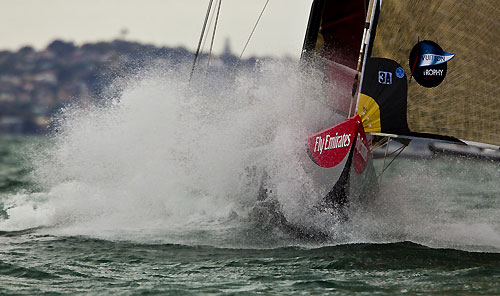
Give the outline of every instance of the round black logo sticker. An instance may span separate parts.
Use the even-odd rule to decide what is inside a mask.
[[[421,85],[429,88],[438,86],[445,78],[447,70],[447,62],[453,58],[454,54],[443,51],[441,47],[433,41],[426,40],[418,43],[414,46],[410,54],[409,61],[409,65],[411,72],[411,76]]]

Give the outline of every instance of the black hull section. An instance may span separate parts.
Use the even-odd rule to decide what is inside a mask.
[[[321,203],[317,204],[317,211],[331,213],[338,222],[342,223],[349,220],[349,207],[354,203],[359,203],[365,200],[373,198],[378,190],[378,184],[371,156],[369,159],[364,170],[361,174],[356,173],[353,164],[354,152],[354,148],[352,148],[344,164],[342,171],[336,180],[331,180],[332,188],[324,197]],[[273,196],[272,192],[268,191],[265,180],[263,180],[259,193],[259,208],[261,209],[257,215],[262,215],[262,217],[255,217],[260,221],[268,221],[264,227],[274,228],[278,228],[282,231],[298,239],[319,242],[327,241],[331,234],[327,229],[321,230],[294,224],[287,220],[281,209],[279,202]]]
[[[331,209],[335,209],[340,211],[345,212],[345,207],[349,200],[350,178],[352,167],[355,142],[350,152],[346,163],[339,178],[332,189],[328,193],[321,204],[322,208]]]

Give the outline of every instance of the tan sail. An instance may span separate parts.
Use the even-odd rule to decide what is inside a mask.
[[[407,115],[408,127],[411,132],[450,136],[465,140],[500,145],[500,4],[495,0],[462,1],[452,0],[431,1],[427,0],[383,0],[378,18],[378,22],[371,52],[371,57],[389,58],[400,64],[409,80],[407,96]],[[446,77],[437,87],[424,87],[412,77],[412,67],[409,63],[409,54],[418,41],[429,40],[439,45],[444,51],[456,55],[447,64]]]

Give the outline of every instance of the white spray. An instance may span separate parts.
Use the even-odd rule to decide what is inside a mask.
[[[287,219],[300,225],[322,227],[335,236],[325,244],[361,242],[390,242],[408,240],[431,246],[495,252],[500,251],[498,187],[500,169],[498,163],[479,163],[450,160],[399,160],[383,178],[380,195],[371,203],[351,206],[350,221],[338,226],[333,215],[309,215],[318,200],[317,190],[303,169],[299,160],[308,136],[341,120],[330,111],[334,101],[325,102],[320,99],[323,80],[312,74],[305,76],[296,70],[296,65],[264,64],[257,72],[239,75],[234,85],[216,76],[202,95],[188,86],[182,71],[150,70],[115,85],[122,94],[117,98],[106,99],[106,107],[66,108],[57,119],[57,131],[51,148],[34,154],[36,169],[34,177],[45,189],[38,193],[20,193],[3,199],[9,218],[0,222],[0,230],[15,230],[36,227],[56,235],[85,235],[110,239],[124,239],[137,241],[247,247],[298,244],[272,229],[251,229],[265,218],[254,213],[263,172],[267,172],[281,210]]]
[[[282,193],[278,198],[291,219],[302,213],[308,202],[306,197],[313,195],[314,188],[307,187],[308,180],[299,163],[299,153],[304,153],[305,138],[323,126],[340,121],[321,98],[322,80],[311,74],[305,77],[297,71],[297,66],[273,63],[264,65],[254,73],[240,74],[233,87],[223,79],[218,79],[201,94],[188,86],[183,73],[152,69],[117,85],[123,88],[119,98],[109,99],[105,107],[66,108],[56,119],[57,133],[54,138],[54,145],[47,152],[37,154],[35,177],[48,191],[36,195],[45,202],[34,202],[34,195],[10,197],[9,219],[0,224],[3,229],[15,229],[44,226],[53,227],[65,233],[99,235],[128,230],[161,229],[165,231],[175,229],[198,229],[206,224],[233,225],[226,221],[235,217],[244,217],[256,202],[263,171],[268,171],[276,189]]]

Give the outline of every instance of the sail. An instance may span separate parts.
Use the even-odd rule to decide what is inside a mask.
[[[424,133],[452,137],[469,141],[500,145],[500,6],[496,0],[467,1],[445,0],[435,1],[419,0],[378,0],[379,9],[376,14],[376,31],[372,31],[371,40],[370,59],[382,58],[394,61],[395,65],[400,65],[389,71],[392,81],[376,68],[364,72],[362,89],[358,106],[358,114],[375,114],[378,107],[382,122],[384,117],[376,92],[373,88],[383,84],[389,85],[401,79],[407,79],[407,95],[395,90],[389,97],[384,91],[385,101],[392,100],[394,108],[399,108],[403,105],[407,105],[406,115],[398,118],[406,117],[407,121],[379,128],[383,132],[416,135]],[[393,115],[387,116],[385,122],[391,122]],[[364,120],[365,128],[372,123],[368,120]]]
[[[304,52],[302,59],[314,57],[316,61],[324,71],[325,75],[325,79],[330,87],[327,91],[329,97],[334,98],[331,107],[344,114],[348,115],[352,94],[351,94],[356,73],[356,69],[360,48],[362,43],[363,33],[368,6],[368,0],[315,0],[313,3],[304,45]]]
[[[406,115],[407,105],[406,106],[407,82],[406,76],[403,72],[397,73],[400,66],[397,62],[384,58],[368,58],[365,64],[364,75],[368,79],[364,79],[358,104],[358,113],[362,120],[364,126],[365,132],[378,132],[402,134],[407,134],[410,132],[408,128]],[[374,77],[377,79],[369,79]]]

